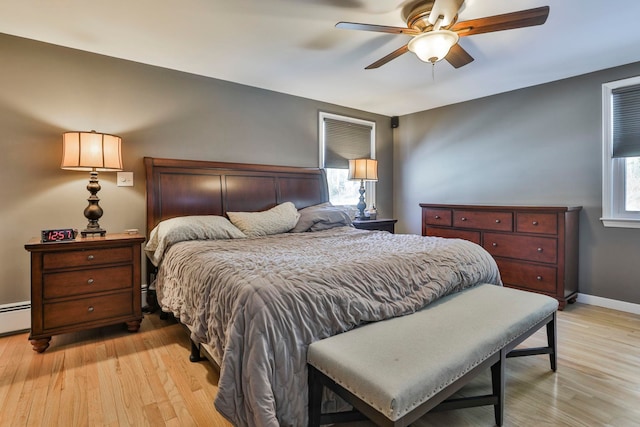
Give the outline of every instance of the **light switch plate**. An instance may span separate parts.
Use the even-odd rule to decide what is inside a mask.
[[[117,172],[117,186],[132,186],[134,185],[133,178],[133,172]]]

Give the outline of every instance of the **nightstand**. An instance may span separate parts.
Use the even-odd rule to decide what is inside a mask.
[[[34,350],[40,353],[46,350],[53,335],[125,322],[130,333],[139,329],[142,318],[141,299],[141,245],[146,238],[138,234],[108,234],[102,237],[80,237],[70,242],[41,243],[40,239],[32,239],[24,247],[31,255],[31,332],[29,338]]]
[[[353,225],[359,229],[368,230],[387,231],[394,234],[395,228],[395,223],[398,221],[395,219],[376,219],[374,220],[353,220]]]

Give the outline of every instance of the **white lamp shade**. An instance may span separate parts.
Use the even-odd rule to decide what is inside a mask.
[[[121,137],[112,135],[93,132],[67,132],[63,134],[63,152],[61,168],[63,169],[85,171],[117,171],[122,170],[121,145]]]
[[[349,173],[348,180],[355,180],[376,181],[378,180],[377,169],[377,160],[373,159],[355,159],[349,160]]]
[[[457,43],[459,38],[458,34],[454,32],[446,30],[438,30],[436,31],[430,31],[414,37],[408,44],[408,49],[416,54],[421,61],[434,63],[443,59],[444,59],[453,45]]]

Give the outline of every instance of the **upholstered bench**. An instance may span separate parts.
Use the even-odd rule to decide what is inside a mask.
[[[556,345],[555,324],[558,301],[547,296],[488,284],[482,284],[442,298],[416,313],[370,324],[312,343],[308,348],[309,394],[309,426],[367,418],[382,426],[407,426],[431,410],[444,410],[475,406],[494,405],[496,425],[502,425],[505,377],[504,370],[506,357],[548,354],[552,370],[556,371]],[[492,369],[492,394],[445,400],[487,367]],[[354,411],[325,414],[321,413],[323,386],[331,389],[354,407]],[[546,324],[548,346],[528,349],[515,349],[521,342]]]

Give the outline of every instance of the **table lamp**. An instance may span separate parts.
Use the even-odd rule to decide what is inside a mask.
[[[366,205],[364,197],[365,190],[364,181],[378,181],[377,170],[377,160],[365,158],[360,159],[353,159],[349,160],[349,173],[348,180],[360,180],[361,184],[359,190],[360,195],[357,207],[359,211],[359,219],[362,220],[366,219],[364,212]]]
[[[89,221],[86,229],[81,231],[82,236],[93,234],[105,235],[107,231],[100,227],[98,220],[103,216],[103,210],[99,205],[98,192],[101,188],[98,181],[98,171],[122,171],[121,146],[121,138],[117,136],[94,132],[75,131],[63,133],[63,152],[61,168],[67,170],[90,171],[90,179],[86,189],[91,193],[88,199],[89,204],[84,211],[84,215]]]

